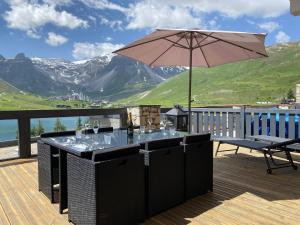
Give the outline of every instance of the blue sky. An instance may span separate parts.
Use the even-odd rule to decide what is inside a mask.
[[[31,57],[41,57],[62,58],[70,60],[82,60],[100,55],[104,55],[145,35],[157,28],[194,28],[256,32],[265,32],[269,34],[266,41],[267,45],[300,40],[299,17],[292,16],[289,11],[289,0],[262,0],[256,1],[242,0],[134,0],[26,0],[0,0],[0,54],[8,58],[14,57],[17,53],[22,52]]]

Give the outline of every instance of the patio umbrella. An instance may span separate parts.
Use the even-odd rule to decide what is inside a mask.
[[[189,133],[191,130],[191,95],[192,73],[192,67],[213,67],[219,65],[243,60],[267,57],[267,55],[264,44],[266,34],[238,32],[225,31],[201,30],[194,29],[190,30],[184,29],[157,29],[156,31],[120,49],[112,52],[121,55],[126,56],[144,63],[150,66],[184,66],[189,67],[189,90],[188,97]]]

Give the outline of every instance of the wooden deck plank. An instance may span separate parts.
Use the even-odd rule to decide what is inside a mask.
[[[229,152],[221,154],[214,159],[214,192],[197,197],[167,211],[153,217],[145,221],[144,225],[170,225],[201,224],[205,225],[214,224],[228,224],[232,225],[247,224],[268,224],[272,225],[283,224],[299,224],[300,218],[300,171],[295,171],[290,168],[278,171],[274,171],[274,175],[267,175],[265,163],[262,154],[257,152],[250,153],[248,149],[242,148],[237,155],[233,154]],[[36,225],[59,225],[70,224],[67,219],[67,214],[59,215],[57,204],[51,204],[48,198],[38,191],[37,177],[38,175],[36,158],[29,159],[21,159],[10,161],[0,162],[0,224],[7,225],[29,224]],[[299,166],[300,160],[300,155],[294,155],[295,161]],[[225,144],[222,148],[229,148]]]
[[[3,225],[11,225],[11,223],[10,223],[8,218],[1,204],[0,205],[0,224]]]

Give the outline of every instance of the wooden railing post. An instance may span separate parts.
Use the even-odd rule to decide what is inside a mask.
[[[240,121],[241,119],[240,124],[240,138],[244,139],[246,135],[245,134],[246,121],[245,118],[245,106],[241,106],[240,113]]]
[[[120,127],[122,128],[127,127],[127,123],[128,117],[127,112],[124,112],[120,114]]]
[[[18,128],[19,146],[19,154],[20,158],[24,158],[32,156],[31,155],[31,142],[30,137],[31,139],[30,132],[30,118],[26,117],[23,117],[18,119]]]

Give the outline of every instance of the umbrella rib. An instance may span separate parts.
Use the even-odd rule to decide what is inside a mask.
[[[187,43],[187,45],[190,47],[188,49],[192,48],[191,47],[189,42],[186,36],[185,35],[185,39]]]
[[[212,41],[208,43],[204,44],[198,47],[205,47],[205,46],[221,41],[219,40],[216,40]]]
[[[171,35],[169,35],[162,37],[161,37],[151,40],[140,43],[133,45],[121,48],[121,49],[114,51],[112,52],[115,53],[119,52],[125,50],[126,50],[130,48],[136,47],[141,45],[149,43],[162,39],[174,36],[185,32],[179,32]]]
[[[176,46],[176,47],[180,47],[186,49],[190,49],[188,48],[187,47],[183,45],[178,43],[179,42],[175,42],[166,38],[162,38],[176,45],[173,46],[177,45]],[[182,38],[181,37],[181,39],[182,39]]]
[[[197,39],[196,40],[198,47],[200,50],[202,54],[207,65],[207,67],[211,67],[210,66],[204,53],[201,46],[200,45],[200,44]]]
[[[268,57],[268,55],[258,52],[248,48],[242,46],[231,42],[229,41],[227,41],[223,39],[212,36],[210,36],[220,41],[223,41],[224,42],[240,48],[250,51],[254,52],[262,56],[267,57]],[[206,35],[205,34],[201,32],[196,32],[202,34],[202,35]]]
[[[205,35],[207,36],[199,42],[197,41],[197,44],[192,48],[195,48],[198,44],[198,46],[204,41],[208,38],[212,36],[211,35],[214,33],[212,31],[209,35]],[[195,36],[196,41],[197,39]]]
[[[155,62],[168,51],[173,47],[175,47],[173,46],[179,42],[179,41],[183,39],[183,37],[180,37],[177,41],[170,46],[156,58],[148,65],[153,66],[151,65]]]

